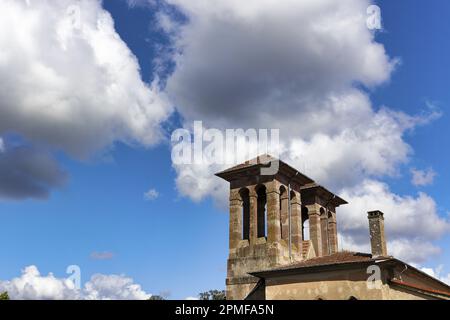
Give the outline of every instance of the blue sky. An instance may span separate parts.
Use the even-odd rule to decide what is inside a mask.
[[[172,164],[170,143],[164,138],[156,143],[140,143],[138,138],[130,143],[127,139],[112,139],[86,157],[75,154],[60,144],[33,138],[19,123],[16,130],[2,125],[0,120],[0,135],[7,145],[13,145],[16,133],[48,153],[67,175],[67,180],[63,187],[50,187],[49,196],[42,198],[0,199],[0,213],[2,229],[0,236],[0,279],[11,279],[20,275],[20,270],[29,265],[36,265],[44,276],[50,272],[61,278],[66,277],[65,270],[68,265],[80,265],[83,283],[88,281],[93,274],[122,274],[130,277],[147,292],[154,294],[162,293],[172,299],[182,299],[210,289],[224,289],[225,285],[228,238],[228,219],[226,211],[214,194],[205,194],[199,202],[186,195],[185,188],[198,192],[190,185],[182,187],[177,179],[179,169]],[[430,111],[430,104],[440,116],[422,125],[401,132],[402,141],[410,146],[412,151],[407,160],[395,163],[395,174],[373,173],[366,174],[367,167],[357,179],[374,179],[388,185],[390,193],[403,197],[399,202],[411,197],[416,200],[421,191],[436,202],[435,213],[444,225],[450,211],[450,201],[447,195],[450,178],[448,169],[449,143],[446,138],[450,133],[448,107],[450,100],[449,82],[450,32],[450,3],[439,1],[376,1],[381,9],[384,29],[376,33],[374,41],[382,44],[389,58],[399,58],[400,62],[386,79],[373,86],[363,86],[375,113],[383,106],[410,115],[422,115]],[[118,34],[137,59],[142,80],[150,84],[158,75],[164,80],[170,78],[176,67],[170,59],[170,51],[156,50],[160,48],[171,49],[171,38],[158,26],[157,13],[163,10],[180,26],[194,24],[195,14],[188,19],[162,5],[130,7],[126,1],[105,0],[102,5],[112,16]],[[439,248],[441,252],[416,262],[422,267],[437,269],[442,265],[440,276],[450,273],[450,235],[447,229],[437,237],[423,240]],[[187,99],[168,100],[177,111],[167,113],[160,122],[163,134],[168,137],[173,129],[190,120],[192,109],[179,106]],[[411,168],[422,170],[433,169],[436,175],[431,184],[415,186],[411,182]],[[414,238],[415,229],[408,229],[398,236],[399,241]],[[112,258],[101,260],[90,257],[95,252],[112,252]],[[156,199],[148,200],[143,194],[152,188],[158,192]],[[351,194],[353,186],[337,185],[335,189]],[[155,58],[164,58],[163,69],[157,73]],[[171,96],[177,95],[176,85],[172,86]],[[217,116],[217,112],[205,116],[205,120]]]

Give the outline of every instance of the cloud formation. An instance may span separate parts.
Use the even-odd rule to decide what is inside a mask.
[[[414,168],[412,169],[411,170],[412,177],[411,179],[411,183],[415,186],[425,186],[433,184],[436,173],[432,168],[429,168],[425,170],[419,170]]]
[[[2,15],[0,23],[0,82],[0,136],[10,132],[19,135],[32,146],[46,151],[18,150],[5,153],[4,140],[0,139],[0,176],[5,179],[0,181],[0,198],[12,199],[39,198],[47,197],[51,189],[60,186],[64,176],[50,153],[54,151],[62,151],[77,159],[85,159],[108,148],[118,141],[149,146],[159,142],[162,137],[160,123],[167,119],[172,110],[164,94],[159,88],[158,79],[150,85],[141,81],[140,68],[136,58],[114,29],[114,21],[99,0],[72,0],[50,1],[2,0],[0,4]]]
[[[385,213],[385,227],[388,244],[388,253],[413,263],[423,263],[428,259],[440,253],[440,248],[433,245],[432,241],[438,239],[450,230],[450,221],[438,215],[435,201],[429,196],[424,193],[420,193],[416,196],[402,196],[392,193],[387,184],[371,180],[365,180],[362,184],[350,189],[343,190],[340,195],[350,203],[339,209],[339,230],[343,235],[343,245],[345,249],[370,251],[367,212],[373,210],[380,210]]]
[[[84,159],[107,148],[117,141],[132,144],[137,143],[147,146],[157,143],[162,137],[160,125],[172,111],[164,95],[159,88],[158,80],[149,85],[141,80],[140,69],[137,59],[114,29],[114,22],[110,14],[103,8],[100,0],[27,1],[23,0],[2,0],[0,4],[2,15],[0,23],[0,82],[0,135],[13,132],[35,146],[42,146],[51,151],[62,151],[78,159]],[[44,180],[37,183],[52,187],[52,181]],[[31,190],[30,197],[34,197],[36,192]],[[6,193],[18,193],[12,189]],[[13,181],[14,186],[21,181]],[[15,166],[10,162],[9,167]]]
[[[8,281],[0,281],[0,292],[7,291],[11,299],[16,300],[144,300],[149,298],[152,294],[147,293],[137,284],[131,278],[121,275],[110,275],[94,274],[82,289],[77,289],[71,280],[61,278],[57,278],[51,273],[46,276],[40,274],[39,269],[35,266],[27,266],[22,272],[21,276]]]
[[[307,168],[306,173],[323,183],[336,188],[355,184],[367,175],[393,175],[397,165],[406,161],[411,150],[402,138],[405,132],[424,120],[385,108],[375,111],[367,94],[361,87],[371,88],[388,80],[398,61],[386,55],[385,48],[374,40],[374,35],[366,26],[366,10],[371,2],[351,0],[345,3],[327,0],[321,1],[248,1],[244,4],[238,1],[215,1],[215,6],[204,6],[202,1],[168,0],[186,16],[188,22],[179,25],[178,32],[172,33],[176,67],[174,73],[168,78],[166,91],[184,117],[188,127],[193,120],[203,120],[205,127],[226,128],[279,128],[282,142],[285,147],[283,158],[300,168]],[[214,191],[219,188],[217,182],[210,181],[205,184],[205,176],[217,181],[208,168],[175,166],[179,176],[177,186],[182,191],[203,185]],[[208,193],[197,192],[195,198],[203,198]]]
[[[0,200],[4,199],[9,200],[20,200],[29,198],[44,199],[48,197],[51,189],[63,187],[67,179],[67,174],[47,152],[41,151],[34,148],[26,146],[7,148],[2,144],[0,146]]]

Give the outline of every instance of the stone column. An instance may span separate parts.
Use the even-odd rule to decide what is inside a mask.
[[[314,205],[307,206],[308,210],[310,229],[310,240],[311,240],[317,256],[319,257],[322,256],[322,244],[321,229],[320,214],[318,206],[314,204]]]
[[[289,230],[288,211],[288,201],[287,188],[280,196],[280,206],[281,204],[280,212],[281,222],[280,220],[281,228],[281,236],[287,243],[288,241]]]
[[[267,223],[268,227],[267,236],[268,243],[273,243],[278,242],[281,238],[280,211],[280,206],[279,208],[280,200],[280,196],[278,186],[278,184],[274,181],[266,184],[267,192],[267,219],[268,219]]]
[[[249,191],[250,212],[250,237],[249,239],[250,245],[256,244],[257,239],[257,194],[255,190],[254,186],[250,187],[249,186],[250,193]]]
[[[294,191],[295,195],[291,199],[291,225],[292,239],[292,243],[297,249],[297,253],[301,254],[302,250],[302,230],[301,211],[301,207],[300,194]]]
[[[337,225],[335,213],[331,213],[331,217],[328,218],[329,241],[330,249],[330,253],[333,254],[338,252],[338,242],[337,229]]]
[[[321,228],[322,248],[322,254],[324,255],[328,255],[329,253],[328,244],[329,236],[328,223],[328,219],[327,215],[325,211],[323,211],[323,212],[320,216]]]
[[[230,213],[229,228],[229,243],[230,253],[236,249],[242,237],[242,200],[239,193],[239,189],[230,189],[229,206]]]

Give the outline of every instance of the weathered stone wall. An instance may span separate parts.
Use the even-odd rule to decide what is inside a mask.
[[[248,274],[251,272],[265,270],[275,267],[288,264],[302,259],[300,221],[300,194],[293,192],[292,204],[296,207],[292,212],[292,227],[293,234],[292,257],[289,256],[288,240],[282,238],[282,231],[283,225],[281,220],[280,205],[280,191],[281,183],[275,180],[263,183],[266,189],[267,209],[267,237],[258,237],[257,228],[258,223],[257,208],[258,196],[256,190],[262,183],[245,186],[249,191],[250,213],[250,231],[248,240],[242,239],[242,200],[240,196],[241,187],[230,190],[230,248],[228,261],[227,282],[227,299],[233,300],[245,298],[255,286],[258,280]]]
[[[351,298],[361,300],[421,300],[429,298],[418,293],[409,292],[400,288],[394,288],[387,283],[385,275],[376,283],[379,287],[369,288],[366,281],[368,276],[364,270],[341,270],[339,271],[333,271],[293,276],[285,276],[266,280],[266,299],[271,300],[347,300]]]

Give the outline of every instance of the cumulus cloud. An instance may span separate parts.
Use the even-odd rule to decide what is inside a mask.
[[[52,151],[61,150],[76,158],[83,159],[103,150],[117,141],[133,144],[137,143],[148,146],[158,142],[162,137],[160,125],[172,111],[164,95],[159,89],[158,80],[149,85],[141,81],[140,68],[136,58],[115,30],[113,19],[98,0],[27,1],[23,0],[2,0],[0,4],[2,15],[0,23],[0,82],[0,134],[11,132],[18,134],[31,144],[45,147]]]
[[[440,249],[431,243],[450,230],[450,221],[439,216],[435,201],[429,196],[424,193],[418,193],[416,197],[408,196],[402,196],[392,193],[387,184],[372,180],[366,180],[360,185],[350,189],[344,189],[340,195],[350,203],[339,209],[338,220],[344,249],[370,251],[367,211],[374,210],[382,210],[385,214],[385,227],[388,244],[388,253],[404,259],[409,262],[420,263],[440,253]]]
[[[388,80],[398,61],[387,56],[383,46],[374,40],[374,35],[366,26],[366,10],[371,2],[352,0],[344,3],[333,1],[245,1],[215,1],[213,6],[205,6],[202,1],[167,0],[169,4],[174,6],[188,18],[188,23],[182,22],[173,37],[175,71],[167,80],[166,91],[188,124],[194,120],[203,120],[205,127],[226,128],[279,128],[282,141],[286,147],[283,157],[298,167],[307,169],[307,173],[319,181],[337,188],[357,183],[367,175],[394,175],[398,164],[406,161],[411,151],[403,139],[404,133],[422,122],[423,117],[413,117],[385,108],[375,111],[366,92],[360,86],[373,87]],[[212,166],[194,167],[174,165],[178,173],[177,185],[181,192],[198,200],[209,194],[201,190],[208,188],[213,195],[222,187],[212,175],[217,168]],[[193,195],[191,186],[205,186]]]
[[[432,168],[429,168],[425,170],[419,170],[414,168],[412,169],[411,170],[412,177],[411,179],[411,183],[415,186],[425,186],[433,184],[436,173]]]
[[[349,90],[355,81],[371,87],[388,79],[395,62],[386,55],[383,46],[373,41],[373,34],[366,28],[365,12],[369,2],[352,0],[344,3],[333,1],[245,1],[215,1],[213,5],[204,5],[203,1],[168,0],[170,4],[175,5],[188,17],[189,22],[181,28],[181,33],[173,40],[179,54],[175,57],[176,69],[167,82],[167,90],[185,117],[191,120],[202,119],[212,126],[218,127],[233,123],[233,127],[269,127],[287,125],[294,132],[306,134],[316,125],[329,124],[328,130],[332,131],[348,125],[332,117],[331,112],[340,115],[345,111],[352,111],[355,122],[367,112],[367,105],[358,103],[354,105],[339,103],[343,99],[358,99],[358,91]],[[318,117],[310,124],[311,114],[319,115],[326,114],[324,118]]]
[[[41,275],[36,266],[27,266],[22,272],[21,276],[8,281],[0,281],[0,292],[7,291],[11,299],[16,300],[119,300],[141,300],[148,299],[151,295],[143,290],[140,285],[136,284],[131,278],[121,275],[110,275],[94,274],[82,289],[77,289],[72,281],[68,279],[56,278],[53,274]]]
[[[151,201],[156,200],[159,196],[160,195],[158,191],[157,190],[152,188],[153,189],[151,189],[144,193],[144,196],[145,200]]]
[[[3,148],[0,151],[0,199],[16,200],[20,200],[29,198],[44,199],[48,197],[51,189],[62,187],[67,179],[67,175],[65,171],[61,169],[57,162],[51,158],[47,152],[36,149],[32,147],[22,146],[21,147]]]
[[[89,300],[144,300],[150,298],[151,294],[146,293],[138,284],[134,283],[133,279],[120,275],[108,275],[96,274],[91,277],[90,281],[86,283],[83,292],[83,298]]]
[[[188,23],[181,24],[173,40],[176,68],[167,81],[166,90],[189,125],[192,120],[203,120],[205,127],[228,128],[279,128],[282,142],[286,146],[282,158],[304,171],[318,181],[336,189],[355,185],[368,176],[396,175],[398,164],[406,162],[412,150],[402,137],[406,132],[435,118],[437,110],[432,109],[427,115],[411,116],[384,107],[375,111],[365,91],[355,84],[371,87],[387,81],[397,62],[386,54],[383,46],[375,41],[373,33],[366,26],[366,11],[370,1],[350,1],[345,3],[333,1],[248,1],[244,4],[237,1],[215,1],[215,6],[204,6],[202,1],[168,0],[188,17]],[[178,174],[177,182],[178,190],[197,201],[208,195],[220,195],[224,187],[212,174],[226,166],[188,166],[174,164]]]

